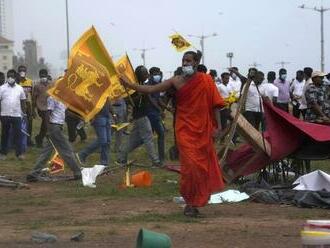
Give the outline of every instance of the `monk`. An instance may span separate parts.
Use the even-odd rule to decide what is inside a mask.
[[[214,138],[220,135],[221,129],[220,110],[225,104],[210,76],[196,71],[198,65],[202,54],[198,52],[189,51],[184,54],[182,61],[182,75],[175,76],[156,85],[141,85],[129,83],[127,79],[122,76],[121,81],[124,86],[146,94],[165,91],[171,88],[176,89],[176,119],[175,130],[181,168],[180,192],[185,200],[186,204],[184,211],[184,215],[194,217],[198,217],[200,214],[197,207],[202,207],[207,204],[211,194],[224,188],[224,184],[214,144]]]

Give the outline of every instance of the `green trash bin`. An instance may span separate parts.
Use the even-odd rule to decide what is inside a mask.
[[[136,248],[171,248],[171,241],[169,237],[165,234],[159,233],[144,229],[140,229],[140,230],[138,234]]]

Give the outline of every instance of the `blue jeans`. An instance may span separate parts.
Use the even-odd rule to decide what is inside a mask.
[[[97,137],[95,141],[86,147],[80,152],[79,151],[79,156],[82,161],[85,161],[88,156],[97,150],[100,149],[100,164],[104,165],[108,165],[109,163],[109,149],[111,141],[110,119],[106,117],[97,117],[92,123],[93,126]]]
[[[159,113],[150,112],[147,116],[149,120],[153,131],[156,132],[157,136],[158,152],[159,158],[161,162],[163,162],[165,158],[165,132],[164,125],[163,125],[161,117]]]

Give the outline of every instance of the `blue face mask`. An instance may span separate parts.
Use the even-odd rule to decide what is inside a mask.
[[[159,83],[161,80],[161,75],[154,75],[153,77],[153,81],[157,83]]]

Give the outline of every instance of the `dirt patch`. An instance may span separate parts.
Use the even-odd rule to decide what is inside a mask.
[[[34,247],[35,243],[31,242],[31,235],[33,231],[48,232],[59,236],[59,241],[50,247],[77,247],[77,244],[69,241],[71,235],[79,231],[84,231],[86,235],[85,240],[79,243],[79,247],[134,247],[138,231],[141,227],[168,234],[172,238],[173,247],[189,248],[194,247],[266,247],[299,247],[300,241],[299,232],[306,219],[329,219],[330,215],[327,210],[303,209],[281,205],[269,205],[250,203],[215,205],[205,207],[201,210],[207,218],[192,219],[182,216],[182,207],[174,203],[169,199],[127,198],[112,199],[105,197],[85,197],[77,198],[63,197],[53,192],[57,185],[53,183],[49,184],[35,184],[28,190],[16,190],[0,189],[1,224],[0,247]]]

